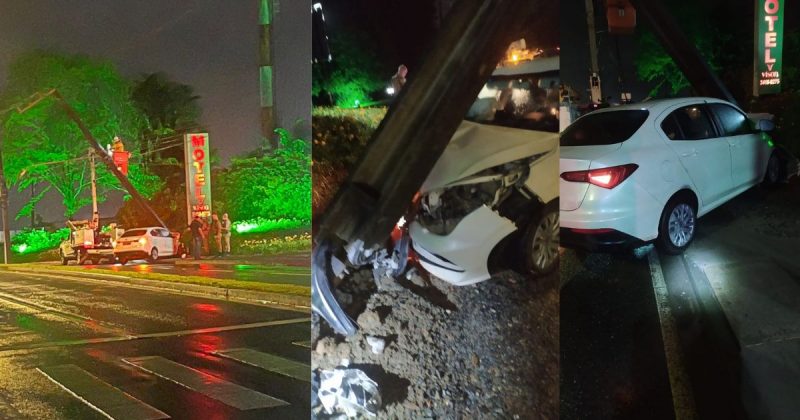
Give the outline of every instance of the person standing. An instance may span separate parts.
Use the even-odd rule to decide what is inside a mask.
[[[223,235],[221,222],[217,214],[212,214],[212,223],[210,229],[215,241],[215,252],[217,257],[221,257],[223,253],[222,244],[222,235]]]
[[[192,237],[192,250],[193,256],[195,260],[201,260],[201,255],[203,243],[203,231],[202,229],[203,225],[199,216],[195,216],[192,222],[189,227],[191,231]]]
[[[397,74],[393,75],[390,81],[392,89],[393,95],[398,95],[400,91],[406,83],[406,77],[408,72],[408,68],[402,64],[398,67]]]
[[[232,226],[228,213],[224,213],[222,218],[221,227],[222,227],[223,243],[223,247],[222,252],[223,256],[229,255],[231,252],[231,234]]]

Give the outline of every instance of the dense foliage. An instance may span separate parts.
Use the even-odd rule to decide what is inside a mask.
[[[368,37],[350,33],[337,33],[331,37],[331,48],[333,59],[331,63],[315,63],[312,84],[312,95],[317,96],[328,94],[332,96],[335,104],[340,107],[357,107],[370,101],[371,95],[387,86],[392,75],[392,71],[380,66],[376,57],[374,44]]]
[[[27,229],[14,235],[11,241],[11,247],[12,251],[18,254],[27,254],[39,252],[50,249],[57,248],[63,240],[69,239],[69,228],[64,228],[53,232],[49,232],[43,229]]]
[[[4,160],[6,176],[10,184],[15,184],[20,192],[39,184],[38,194],[31,198],[18,217],[30,214],[33,207],[48,191],[55,190],[61,196],[66,217],[71,218],[78,210],[91,203],[89,192],[91,186],[87,153],[89,146],[77,126],[51,96],[31,107],[25,108],[32,94],[56,89],[75,110],[92,135],[101,143],[109,142],[117,135],[126,140],[128,149],[136,149],[144,122],[143,114],[133,105],[130,95],[130,85],[110,63],[94,60],[80,56],[71,56],[37,51],[20,56],[10,65],[6,90],[1,101],[4,107],[17,105],[21,109],[6,114],[2,127],[4,131]],[[149,197],[161,187],[161,180],[136,163],[142,158],[134,154],[129,179],[145,197]],[[97,165],[99,196],[101,202],[110,190],[121,189],[119,182],[103,165]]]
[[[314,137],[313,143],[314,151],[313,178],[313,214],[317,215],[322,213],[348,175],[349,171],[357,162],[361,158],[374,130],[378,127],[386,112],[385,108],[339,109],[334,108],[314,108],[312,122]]]
[[[216,210],[221,213],[227,212],[234,221],[246,221],[256,224],[259,219],[294,220],[306,226],[310,224],[311,216],[311,154],[308,142],[302,139],[294,138],[286,130],[278,129],[280,147],[268,151],[264,149],[253,156],[233,159],[229,168],[217,172],[211,181]]]

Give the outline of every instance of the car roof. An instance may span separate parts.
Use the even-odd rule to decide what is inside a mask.
[[[728,102],[717,98],[705,97],[684,97],[680,98],[659,99],[605,108],[601,108],[591,113],[611,112],[625,110],[647,110],[656,115],[666,109],[675,105],[700,103],[704,102],[711,103],[723,103],[731,105],[735,105]]]

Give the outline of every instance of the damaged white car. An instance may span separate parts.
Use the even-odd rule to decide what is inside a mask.
[[[496,257],[511,258],[525,274],[544,275],[554,271],[558,265],[559,227],[558,195],[559,138],[556,132],[557,120],[552,93],[540,87],[553,82],[540,74],[500,74],[495,73],[468,114],[468,121],[463,122],[420,190],[414,218],[408,227],[412,247],[420,264],[430,273],[454,285],[470,285],[489,279]]]

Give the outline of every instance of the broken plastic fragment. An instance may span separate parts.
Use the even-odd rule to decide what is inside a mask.
[[[375,354],[381,354],[385,347],[385,340],[381,338],[368,335],[366,339],[371,348],[371,351]]]
[[[321,370],[320,375],[320,385],[318,393],[319,400],[326,414],[343,414],[350,418],[355,417],[375,417],[381,404],[380,396],[377,384],[366,375],[363,371],[356,369],[337,368],[333,370]]]

